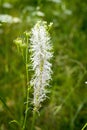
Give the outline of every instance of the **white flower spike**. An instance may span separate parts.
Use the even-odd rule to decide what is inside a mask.
[[[38,21],[34,27],[33,29],[32,27],[31,34],[30,43],[31,54],[32,68],[34,72],[34,75],[31,81],[31,85],[33,85],[34,89],[34,98],[33,103],[35,108],[38,109],[39,109],[41,105],[41,101],[42,102],[46,99],[46,95],[47,91],[46,88],[49,84],[50,78],[51,80],[51,75],[52,71],[51,68],[52,64],[50,63],[50,59],[51,59],[53,55],[52,52],[52,46],[50,42],[50,37],[47,29],[48,29],[47,23],[46,22]]]

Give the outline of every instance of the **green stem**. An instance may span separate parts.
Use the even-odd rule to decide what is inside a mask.
[[[87,127],[87,123],[86,123],[81,130],[83,130]]]
[[[27,117],[28,111],[28,107],[29,93],[29,82],[28,84],[29,79],[28,68],[28,35],[27,37],[27,42],[26,55],[26,83],[27,87],[26,98],[27,98],[26,105],[25,115],[24,120],[23,126],[23,130],[25,130]]]
[[[34,130],[34,127],[36,115],[36,110],[33,110],[33,117],[32,121],[31,130]]]

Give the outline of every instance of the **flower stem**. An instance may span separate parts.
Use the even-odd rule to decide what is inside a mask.
[[[27,42],[26,53],[26,84],[27,88],[26,95],[26,101],[27,99],[26,103],[26,107],[24,120],[23,125],[23,130],[25,130],[27,117],[28,111],[28,107],[29,93],[29,89],[30,91],[29,86],[29,82],[28,84],[29,79],[28,68],[28,36],[25,38],[27,38]]]
[[[33,117],[32,121],[31,130],[34,130],[34,126],[36,117],[36,110],[33,110]]]

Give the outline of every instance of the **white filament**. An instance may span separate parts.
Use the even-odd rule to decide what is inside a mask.
[[[49,81],[51,78],[51,66],[52,66],[50,62],[50,60],[52,56],[52,47],[50,43],[50,37],[47,30],[47,24],[43,22],[39,21],[34,27],[33,29],[32,27],[31,34],[30,43],[31,43],[30,47],[31,51],[31,55],[32,67],[34,71],[34,75],[31,81],[31,85],[33,85],[34,89],[34,98],[33,103],[36,108],[39,108],[41,104],[41,102],[43,102],[45,100],[47,91],[45,87],[49,85]]]

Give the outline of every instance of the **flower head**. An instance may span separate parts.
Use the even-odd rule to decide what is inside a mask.
[[[49,85],[49,82],[51,78],[51,74],[52,72],[51,68],[52,64],[51,65],[50,60],[52,57],[52,46],[50,42],[50,36],[47,29],[48,29],[47,23],[45,22],[38,21],[40,22],[37,22],[35,26],[34,27],[33,29],[32,27],[31,34],[30,42],[31,44],[30,43],[31,54],[32,68],[34,71],[34,75],[31,81],[31,85],[35,86],[34,87],[34,99],[33,101],[34,107],[38,109],[40,107],[41,103],[42,102],[46,99],[46,95],[47,91],[46,87]]]

